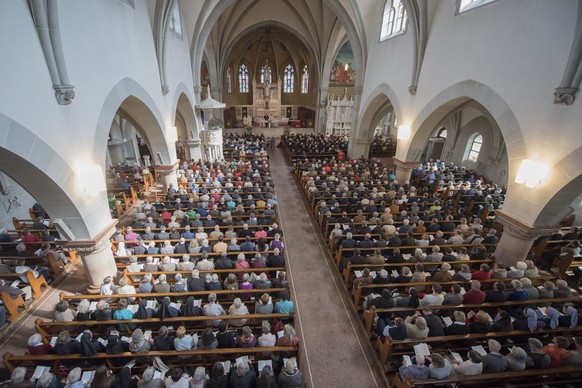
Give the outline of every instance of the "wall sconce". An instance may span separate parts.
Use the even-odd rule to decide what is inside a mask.
[[[344,66],[344,70],[347,71],[348,71],[349,67],[349,65],[347,62]]]
[[[167,129],[167,136],[168,142],[173,143],[171,142],[176,142],[178,139],[177,127],[176,126],[172,126]]]
[[[516,177],[515,179],[515,183],[520,184],[525,184],[526,187],[533,188],[537,186],[547,175],[549,171],[549,167],[541,162],[524,159],[522,161]]]
[[[411,129],[409,125],[405,125],[403,124],[398,127],[397,138],[398,140],[402,140],[404,141],[409,139],[411,133]]]
[[[77,185],[80,191],[91,196],[96,196],[98,193],[106,191],[105,180],[101,166],[90,162],[86,162],[78,165],[76,169],[76,175]]]

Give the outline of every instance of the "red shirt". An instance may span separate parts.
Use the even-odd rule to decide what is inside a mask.
[[[557,346],[547,346],[543,348],[543,351],[549,355],[551,359],[551,362],[550,367],[557,367],[561,366],[562,362],[568,353],[568,351]]]
[[[489,280],[491,277],[491,272],[487,272],[480,270],[472,273],[471,278],[471,279],[476,280],[482,281],[485,280]]]
[[[463,304],[480,304],[484,302],[486,294],[483,291],[479,290],[477,291],[473,290],[469,290],[464,294],[463,299]]]

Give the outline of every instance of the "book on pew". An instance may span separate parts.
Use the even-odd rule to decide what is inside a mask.
[[[434,236],[431,234],[429,234],[428,237],[429,237],[429,241],[430,241],[434,240]]]
[[[89,307],[89,311],[95,311],[97,308],[97,303],[99,302],[95,301],[92,301],[94,302],[91,302]]]
[[[175,265],[179,264],[180,260],[181,259],[175,258],[171,258],[170,261],[172,263],[177,264]]]
[[[429,272],[424,272],[425,277],[429,277],[433,275]]]
[[[138,311],[139,307],[139,305],[135,304],[131,304],[127,306],[127,309],[133,313],[134,314]]]
[[[21,282],[21,280],[20,279],[16,279],[11,285],[10,287],[15,288],[19,287],[18,286]]]
[[[131,343],[131,337],[123,336],[121,338],[122,341],[129,343]]]
[[[141,271],[143,271],[144,268],[144,264],[139,264],[138,266]]]
[[[414,350],[415,350],[415,354],[419,355],[428,356],[431,354],[427,344],[425,343],[420,343],[418,344],[413,346]]]
[[[442,317],[443,323],[444,321],[445,326],[447,326],[447,327],[453,324],[453,322],[451,318],[446,316],[444,317]]]
[[[162,373],[160,371],[156,370],[155,370],[153,379],[162,379]]]
[[[450,270],[448,271],[451,275],[451,276],[455,275],[455,270]]]
[[[463,287],[461,287],[460,295],[464,295],[466,292],[465,288]]]
[[[198,334],[196,333],[192,334],[192,336],[193,342],[197,344],[199,340]]]
[[[227,374],[230,372],[231,362],[227,360],[222,362],[224,369],[224,373]]]
[[[81,332],[75,339],[76,341],[80,342],[81,340],[81,338],[84,333],[85,332]]]
[[[412,256],[411,254],[402,254],[402,256],[404,260],[405,261],[409,261]]]
[[[81,382],[87,385],[92,381],[95,374],[95,370],[91,371],[84,371],[81,378]]]
[[[280,330],[282,331],[277,332],[277,337],[280,338],[284,336],[284,330]]]
[[[484,356],[488,354],[482,345],[477,345],[475,346],[471,346],[471,349],[476,351],[477,352],[482,356]]]
[[[107,347],[108,342],[107,341],[107,340],[103,338],[99,338],[96,340],[104,346]]]
[[[542,306],[537,308],[540,312],[542,315],[547,317],[547,307],[544,307]]]
[[[50,371],[50,366],[37,366],[31,379],[39,379],[41,376],[45,371]]]
[[[157,305],[157,301],[155,300],[148,300],[146,304],[146,308],[152,309],[156,309]]]
[[[412,365],[412,361],[410,356],[408,355],[404,355],[402,356],[403,360],[403,363],[401,363],[405,366],[409,366]]]
[[[392,277],[396,278],[400,275],[399,274],[397,270],[392,270],[391,273],[392,273]]]
[[[159,259],[160,261],[159,257],[155,257],[153,260],[153,264],[157,264],[155,265],[159,264]]]
[[[57,342],[58,338],[59,337],[54,336],[56,337],[52,337],[50,343],[50,345],[54,348]]]
[[[272,360],[259,360],[258,363],[258,370],[259,372],[262,371],[263,368],[268,365],[269,366],[270,366],[272,370]]]
[[[456,361],[461,362],[463,362],[463,360],[459,353],[458,352],[454,352],[449,350],[451,358]]]
[[[181,306],[181,302],[177,302],[175,303],[173,302],[168,305],[171,307],[173,307],[179,310],[180,310]]]
[[[143,332],[144,339],[148,341],[151,339],[152,334],[152,330],[147,330]]]

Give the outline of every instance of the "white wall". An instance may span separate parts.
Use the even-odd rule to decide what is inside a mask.
[[[400,110],[399,123],[413,124],[413,132],[422,123],[414,123],[422,111],[438,94],[456,84],[470,79],[485,85],[500,97],[486,91],[481,97],[488,109],[495,109],[502,100],[515,116],[522,132],[500,127],[508,147],[510,169],[508,177],[510,188],[506,210],[527,223],[533,223],[538,213],[532,209],[541,209],[553,194],[571,178],[571,174],[562,175],[548,185],[543,185],[534,192],[513,183],[519,161],[511,158],[526,157],[553,165],[581,145],[580,126],[582,114],[580,98],[570,107],[553,104],[553,92],[561,80],[570,51],[575,27],[578,1],[570,0],[557,2],[520,0],[501,1],[455,16],[455,0],[449,0],[430,3],[435,6],[416,96],[410,95],[407,90],[411,79],[413,39],[410,29],[404,34],[378,44],[375,31],[369,41],[368,67],[362,101],[367,101],[373,97],[370,93],[380,82],[384,82],[394,90]],[[406,155],[406,149],[399,149],[397,155]],[[361,113],[367,108],[362,105]]]
[[[86,238],[94,237],[110,222],[105,195],[89,200],[76,191],[73,172],[80,158],[95,158],[95,149],[101,149],[100,160],[93,161],[105,167],[106,138],[95,139],[99,118],[104,110],[116,110],[117,107],[106,106],[106,98],[117,84],[127,78],[134,80],[151,100],[149,109],[157,113],[157,130],[165,131],[173,122],[174,91],[179,84],[188,91],[192,91],[192,83],[187,34],[182,41],[169,36],[166,61],[170,91],[166,96],[162,95],[150,19],[145,1],[135,0],[135,10],[120,1],[85,1],[63,0],[58,2],[62,44],[69,77],[75,88],[75,98],[70,106],[57,105],[48,69],[25,1],[0,2],[0,50],[2,57],[0,64],[0,79],[4,80],[0,94],[0,112],[15,121],[46,142],[52,152],[65,160],[67,168],[58,172],[50,164],[37,166],[63,188],[84,220],[87,230],[78,234]],[[138,123],[140,117],[133,117]]]

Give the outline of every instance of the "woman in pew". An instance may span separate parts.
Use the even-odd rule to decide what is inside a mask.
[[[467,320],[469,323],[469,332],[472,333],[483,333],[481,334],[487,333],[491,331],[491,325],[492,319],[489,314],[484,311],[480,310],[476,314],[471,310],[467,315]]]
[[[224,370],[224,366],[222,362],[216,362],[212,368],[210,376],[208,380],[206,381],[205,386],[207,388],[227,388],[228,384],[228,375],[226,375]]]
[[[77,309],[76,321],[87,321],[91,320],[91,312],[89,311],[90,307],[90,303],[88,299],[84,299],[78,304]]]
[[[97,302],[96,310],[91,314],[91,319],[93,320],[102,321],[111,320],[112,318],[113,313],[108,304],[105,300],[102,299]]]
[[[453,282],[454,281],[467,281],[471,280],[471,272],[469,266],[465,264],[462,264],[460,270],[455,273],[452,277]]]
[[[253,284],[250,280],[250,277],[248,273],[243,273],[242,276],[242,280],[239,286],[240,291],[241,290],[249,290],[253,289],[254,285]],[[243,293],[242,291],[239,295],[241,299],[248,300],[250,299],[253,294],[251,293]]]
[[[444,379],[449,377],[452,373],[452,366],[449,360],[444,357],[438,353],[433,353],[428,358],[431,362],[429,366],[429,376],[434,379]]]
[[[143,300],[139,302],[137,310],[133,316],[134,319],[146,319],[151,318],[154,316],[154,312],[155,313],[153,309],[147,307],[147,300]]]
[[[31,355],[44,355],[53,354],[54,350],[52,346],[48,344],[43,343],[41,334],[35,333],[28,338],[27,345],[28,353]],[[52,362],[46,362],[40,361],[36,363],[39,365],[52,365]]]
[[[510,352],[507,356],[508,365],[510,370],[515,371],[521,371],[525,370],[528,365],[533,365],[533,359],[529,358],[525,350],[520,347],[514,346],[510,349]]]
[[[295,330],[291,324],[285,324],[284,326],[283,333],[284,331],[283,336],[277,339],[275,346],[297,346],[299,343],[299,339],[297,335],[296,334]]]
[[[152,274],[148,273],[144,275],[138,286],[138,293],[151,293],[153,290],[154,285],[152,281]]]
[[[450,325],[444,328],[445,335],[458,335],[469,334],[470,330],[469,326],[466,323],[466,316],[464,312],[458,310],[453,313],[454,320],[453,324]]]
[[[429,330],[425,318],[416,314],[415,315],[407,317],[404,322],[406,327],[408,338],[418,338],[422,339],[428,337]]]
[[[493,318],[494,321],[490,329],[493,332],[501,332],[512,331],[513,329],[512,316],[506,311],[499,308],[497,315]]]
[[[183,276],[180,272],[174,276],[175,282],[171,286],[171,292],[175,292],[179,293],[182,292],[186,292],[188,291],[186,282],[183,280]]]
[[[157,316],[159,317],[160,321],[164,321],[167,318],[172,318],[180,316],[180,310],[175,307],[171,306],[171,301],[169,297],[164,297],[161,302],[160,306],[157,312]]]
[[[62,322],[71,322],[75,320],[76,316],[76,312],[72,310],[69,306],[68,301],[64,300],[57,303],[55,307],[55,321]]]
[[[118,302],[118,306],[117,310],[113,314],[112,320],[129,320],[133,319],[133,312],[127,309],[128,305],[128,299],[120,299]],[[120,331],[126,331],[126,327],[125,324],[119,324],[118,326]],[[135,324],[129,324],[130,329],[134,329],[138,326]]]
[[[211,328],[208,327],[203,330],[201,334],[200,339],[197,345],[198,345],[198,349],[202,350],[206,350],[217,349],[218,347],[218,342]]]
[[[82,335],[80,341],[80,346],[79,355],[82,357],[91,357],[98,353],[104,352],[106,350],[105,346],[96,340],[93,340],[92,334],[90,330],[85,330]],[[100,364],[102,362],[95,359],[95,362]]]
[[[459,375],[464,375],[469,376],[480,375],[483,370],[482,358],[480,354],[474,350],[470,350],[467,354],[468,359],[462,362],[455,360],[453,362],[453,370],[454,374]]]
[[[177,351],[196,350],[198,341],[197,337],[193,337],[192,335],[186,333],[186,329],[184,326],[180,326],[176,331],[176,337],[174,341],[174,346]],[[185,356],[180,356],[180,358],[189,358],[192,356],[187,355]]]
[[[105,338],[106,336],[107,343],[105,351],[108,354],[117,354],[129,351],[129,344],[121,339],[120,333],[112,326],[107,328],[106,334]]]
[[[249,326],[244,326],[242,329],[242,334],[238,339],[238,343],[239,347],[244,348],[252,348],[256,346],[257,344],[257,339],[252,332],[252,331]]]

